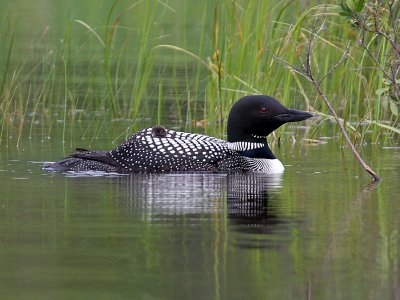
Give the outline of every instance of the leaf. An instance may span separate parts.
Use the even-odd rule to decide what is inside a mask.
[[[395,95],[396,94],[391,94],[390,97],[393,101],[400,103],[400,98]]]
[[[375,94],[379,96],[380,95],[381,95],[389,90],[389,87],[384,87],[386,88],[380,88],[375,91]]]
[[[92,27],[86,23],[80,20],[75,20],[73,21],[83,26],[89,30],[89,32],[91,32],[101,44],[104,47],[106,47],[105,43],[103,41],[100,37]]]
[[[213,73],[215,74],[215,72],[213,70],[206,61],[205,61],[195,54],[189,51],[179,47],[173,45],[165,44],[161,44],[163,45],[158,45],[152,48],[152,50],[154,50],[160,48],[164,48],[171,49],[176,51],[181,52],[192,57],[193,58],[197,59],[200,62],[209,70]]]
[[[393,115],[397,117],[399,114],[398,107],[396,102],[392,100],[390,100],[390,108]]]
[[[351,18],[352,14],[352,11],[346,2],[346,0],[342,0],[340,4],[341,11],[338,13],[341,15],[348,18]]]
[[[356,8],[356,2],[359,2],[356,0],[348,0],[346,1],[347,3],[347,7],[352,11],[354,11]]]
[[[370,120],[364,120],[364,122],[365,122],[376,125],[383,128],[390,130],[399,134],[400,134],[400,130],[399,128],[395,128],[395,127],[380,123],[376,121]]]
[[[358,1],[355,6],[355,10],[358,12],[361,12],[364,7],[365,3],[365,0],[358,0]]]

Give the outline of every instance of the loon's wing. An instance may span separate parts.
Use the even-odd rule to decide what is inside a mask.
[[[70,158],[76,158],[86,160],[95,161],[109,165],[116,168],[120,167],[113,158],[109,155],[109,151],[102,150],[94,151],[87,150],[85,149],[77,148],[78,151],[75,152],[69,155]],[[80,151],[83,150],[85,151]]]
[[[153,172],[186,171],[194,170],[201,171],[215,171],[220,170],[219,162],[225,161],[224,166],[233,164],[231,169],[240,169],[245,162],[240,156],[237,151],[262,147],[263,145],[259,143],[246,143],[242,142],[230,143],[222,140],[207,136],[174,131],[165,129],[165,132],[154,134],[153,128],[148,128],[135,134],[118,147],[110,151],[110,155],[114,161],[128,172]]]
[[[264,143],[241,142],[229,142],[213,137],[201,134],[197,134],[182,132],[171,130],[167,130],[166,138],[172,138],[184,140],[205,142],[207,144],[208,142],[213,143],[220,144],[229,149],[235,151],[242,151],[251,150],[264,147]]]
[[[217,143],[226,143],[226,141],[213,137],[201,134],[190,133],[177,131],[171,130],[167,130],[167,136],[165,137],[184,140],[197,141],[201,141]]]
[[[229,156],[234,155],[233,151],[226,147],[226,142],[205,136],[197,138],[193,135],[176,132],[168,129],[164,137],[159,137],[151,134],[151,129],[146,129],[135,134],[118,147],[110,151],[110,156],[128,172],[157,172],[180,171],[188,171],[192,170],[201,171],[217,171],[216,162]]]
[[[264,143],[240,142],[229,142],[213,137],[201,134],[182,132],[164,128],[165,132],[163,137],[158,136],[154,135],[154,127],[142,130],[136,133],[128,139],[125,143],[128,143],[140,137],[150,137],[169,138],[177,140],[183,140],[191,142],[195,141],[208,143],[208,142],[222,145],[227,148],[234,151],[242,151],[251,150],[264,147]]]
[[[164,131],[164,136],[160,136],[154,133],[155,128],[159,128],[158,126],[156,127],[148,128],[137,132],[128,138],[124,143],[128,143],[138,138],[139,137],[146,137],[144,136],[152,137],[167,138],[183,140],[194,141],[205,141],[217,143],[226,143],[226,141],[213,137],[201,134],[182,132],[164,128],[165,132]]]
[[[81,148],[77,148],[75,152],[71,154],[64,159],[48,165],[44,166],[44,169],[50,170],[61,171],[93,171],[116,172],[120,172],[121,170],[120,166],[113,160],[108,151],[100,150],[96,151],[92,151],[85,149]]]
[[[209,136],[198,134],[194,134],[165,129],[161,126],[145,129],[136,133],[119,146],[111,151],[92,151],[80,148],[63,160],[57,162],[45,167],[50,170],[69,171],[84,171],[91,170],[111,172],[157,172],[180,171],[209,171],[246,169],[247,163],[238,152],[264,147],[262,143],[257,143],[237,142],[231,143]]]

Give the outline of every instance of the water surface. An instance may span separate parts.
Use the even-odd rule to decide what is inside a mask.
[[[92,174],[54,173],[41,170],[43,158],[60,156],[61,146],[53,149],[42,143],[33,143],[21,150],[10,147],[1,149],[0,252],[0,287],[3,299],[69,299],[73,298],[120,299],[132,298],[137,299],[214,299],[273,298],[278,299],[314,297],[354,299],[393,298],[399,293],[399,241],[398,236],[400,151],[396,148],[368,147],[364,149],[366,157],[374,162],[384,180],[379,184],[373,184],[354,162],[347,150],[342,151],[334,143],[315,147],[298,143],[293,146],[273,149],[287,167],[283,175],[206,173],[190,174],[149,174],[96,176]]]

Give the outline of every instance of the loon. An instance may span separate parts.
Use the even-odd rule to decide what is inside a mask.
[[[233,105],[229,114],[227,126],[228,141],[204,135],[175,131],[160,126],[144,129],[134,134],[119,146],[110,151],[102,150],[95,151],[79,148],[64,159],[47,165],[43,169],[58,171],[97,171],[123,173],[143,173],[147,172],[156,173],[180,171],[255,171],[269,173],[280,173],[284,171],[284,166],[274,155],[268,146],[266,138],[269,134],[285,123],[305,120],[314,116],[308,112],[286,108],[275,99],[269,96],[261,95],[244,96]]]

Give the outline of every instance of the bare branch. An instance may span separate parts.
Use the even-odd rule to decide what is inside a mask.
[[[285,65],[292,71],[299,74],[300,75],[304,77],[308,80],[311,81],[311,80],[308,76],[308,74],[302,71],[298,68],[293,65],[287,61],[283,59],[272,54],[271,54],[274,59],[281,62]]]
[[[327,96],[322,90],[321,83],[326,77],[328,75],[340,66],[347,56],[348,50],[347,48],[345,52],[339,61],[329,70],[327,74],[323,76],[321,80],[316,80],[313,74],[313,70],[311,64],[313,56],[313,52],[314,44],[316,38],[322,31],[325,27],[325,18],[319,27],[316,26],[320,21],[318,17],[313,26],[308,44],[308,49],[306,55],[306,64],[302,61],[300,53],[296,52],[297,56],[299,59],[303,68],[303,70],[296,67],[285,60],[279,57],[273,56],[273,58],[283,63],[287,66],[292,70],[301,75],[310,81],[313,85],[327,106],[332,115],[339,127],[343,135],[355,158],[357,159],[367,173],[368,172],[373,178],[375,182],[381,179],[369,166],[362,158],[351,141],[345,129],[344,124],[340,120]],[[297,46],[292,39],[295,48]]]
[[[325,28],[325,18],[319,27],[317,29],[317,25],[320,21],[320,17],[318,17],[314,23],[311,32],[311,34],[308,46],[307,55],[307,60],[306,69],[310,76],[311,74],[312,76],[312,69],[311,71],[312,66],[311,64],[311,60],[313,53],[312,54],[313,50],[315,41],[320,32]]]
[[[297,45],[296,45],[292,35],[292,29],[293,25],[291,24],[289,27],[288,33],[290,41],[291,41],[293,47],[295,52],[296,52],[297,57],[298,57],[303,68],[304,70],[305,68],[305,64],[302,58],[300,53],[297,50]]]
[[[395,44],[399,43],[398,42],[398,38],[397,33],[398,27],[396,23],[397,21],[398,23],[398,18],[395,13],[394,11],[394,7],[393,6],[395,5],[394,0],[391,0],[389,4],[389,21],[393,30],[393,39]],[[398,7],[396,8],[399,8],[399,2],[397,2]]]
[[[349,50],[349,44],[347,44],[345,52],[343,54],[337,63],[333,66],[330,69],[318,82],[318,84],[321,84],[324,79],[332,73],[348,58]]]
[[[345,129],[343,124],[340,122],[338,117],[329,100],[322,90],[318,82],[314,81],[313,82],[313,83],[318,92],[323,99],[325,103],[335,119],[335,120],[339,127],[347,143],[356,159],[357,159],[362,166],[364,170],[370,174],[373,178],[375,182],[381,179],[379,175],[375,172],[373,170],[362,158],[351,141]]]
[[[390,38],[387,34],[379,29],[375,32],[378,34],[382,36],[390,43],[396,54],[398,60],[400,60],[400,51],[399,47],[394,40]]]
[[[384,74],[387,78],[391,79],[392,78],[391,76],[380,63],[374,54],[372,53],[371,52],[365,42],[365,31],[363,31],[363,35],[361,41],[360,39],[360,44],[371,58],[372,58],[374,62]]]

